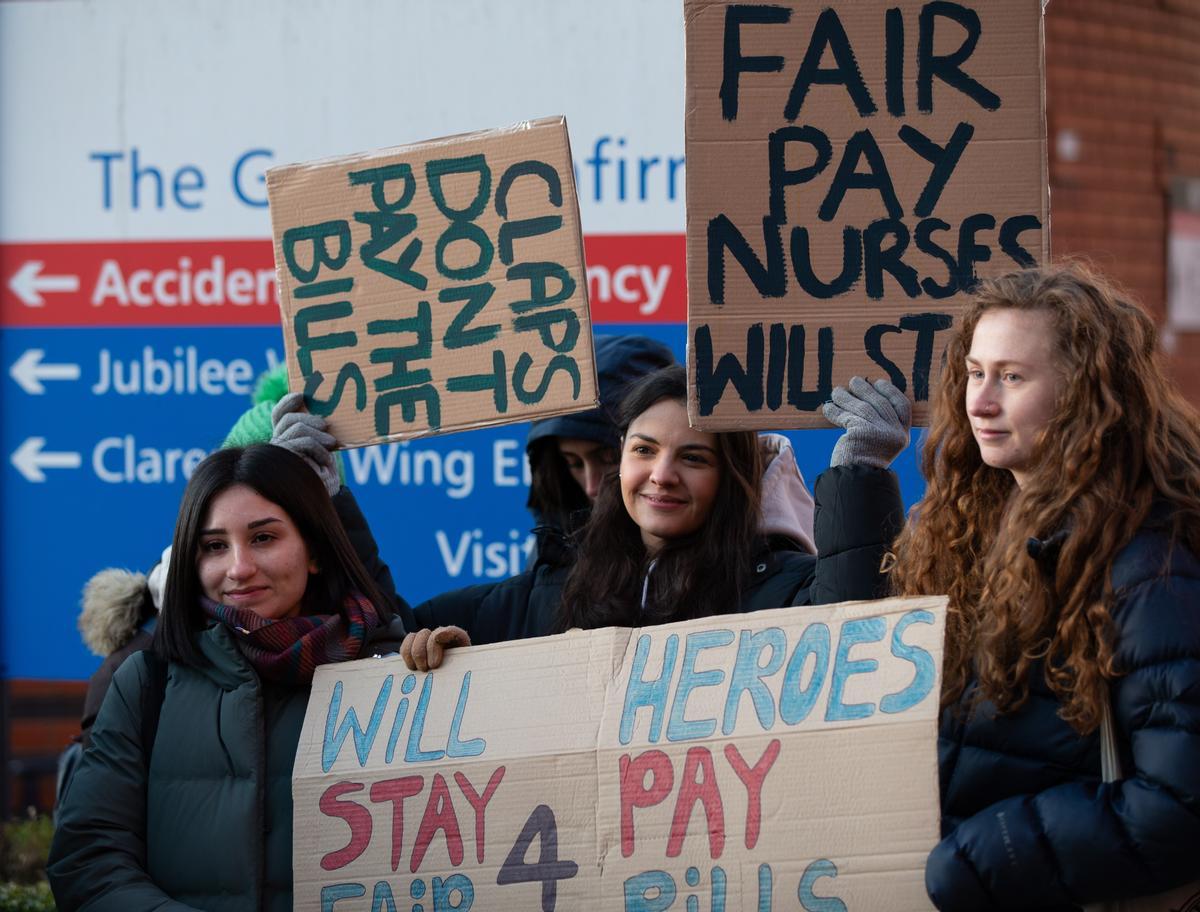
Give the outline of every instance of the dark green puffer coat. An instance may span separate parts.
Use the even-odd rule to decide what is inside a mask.
[[[292,909],[292,769],[310,688],[263,681],[238,649],[230,629],[216,623],[200,634],[199,645],[211,665],[201,669],[170,663],[148,771],[143,740],[143,714],[154,706],[153,676],[144,653],[136,653],[117,670],[92,732],[92,739],[60,814],[47,872],[59,909],[117,910],[263,910],[281,912]],[[395,652],[403,634],[399,620],[372,636],[361,655]]]

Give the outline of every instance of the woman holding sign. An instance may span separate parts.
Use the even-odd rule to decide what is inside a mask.
[[[356,556],[321,481],[301,457],[275,445],[259,444],[218,451],[198,465],[183,496],[153,650],[132,655],[117,671],[92,730],[92,739],[60,811],[48,873],[59,909],[292,909],[292,817],[291,772],[315,666],[394,651],[404,629],[391,619],[371,577]]]
[[[940,739],[943,838],[926,863],[927,889],[941,910],[1072,909],[1088,903],[1157,893],[1200,877],[1200,416],[1173,390],[1161,367],[1154,325],[1146,314],[1103,279],[1079,266],[1024,270],[983,284],[951,344],[924,454],[927,491],[896,546],[895,587],[900,594],[950,594]],[[1103,742],[1115,747],[1102,764]]]
[[[886,468],[907,442],[909,411],[905,396],[883,380],[876,388],[860,379],[840,392],[828,415],[848,428],[834,451],[833,467],[817,480],[816,556],[789,540],[761,535],[762,471],[759,437],[752,432],[711,433],[690,428],[686,408],[686,374],[676,365],[647,376],[631,389],[622,405],[620,470],[603,481],[590,517],[577,540],[574,562],[568,567],[538,568],[500,584],[450,592],[415,608],[417,623],[426,628],[406,638],[402,653],[410,667],[425,670],[439,666],[445,646],[479,644],[549,634],[574,627],[637,626],[797,604],[814,604],[877,597],[881,584],[880,561],[903,517],[896,477]]]

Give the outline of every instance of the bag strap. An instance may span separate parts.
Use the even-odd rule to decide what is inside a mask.
[[[1085,906],[1083,912],[1161,912],[1165,910],[1187,909],[1196,908],[1195,902],[1200,899],[1200,879],[1164,892],[1142,897],[1103,901]],[[1123,778],[1112,719],[1111,696],[1109,692],[1104,703],[1100,732],[1102,777],[1105,782],[1112,782]]]
[[[1101,745],[1101,765],[1103,782],[1111,782],[1123,779],[1119,754],[1117,750],[1115,735],[1112,718],[1111,694],[1107,694],[1103,704],[1102,720],[1100,729]]]
[[[166,686],[168,665],[151,647],[143,652],[147,674],[147,679],[143,687],[142,700],[142,720],[141,730],[144,764],[148,771],[159,722]]]

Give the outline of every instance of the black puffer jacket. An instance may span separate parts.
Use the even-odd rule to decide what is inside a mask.
[[[881,597],[883,585],[879,564],[903,522],[903,508],[895,475],[890,471],[864,466],[842,466],[829,469],[816,482],[815,535],[819,557],[795,549],[794,545],[776,539],[765,543],[755,560],[754,577],[744,593],[740,606],[730,605],[730,611],[754,611],[791,605],[820,604]],[[562,591],[570,569],[569,548],[542,554],[531,570],[498,584],[484,584],[447,592],[415,607],[416,627],[459,626],[467,631],[475,645],[546,635],[552,631]]]
[[[971,693],[943,715],[939,744],[944,839],[929,856],[925,880],[931,897],[941,910],[1066,910],[1103,899],[1156,893],[1200,877],[1200,559],[1186,548],[1172,544],[1163,528],[1148,523],[1115,559],[1110,576],[1117,599],[1114,614],[1117,667],[1125,673],[1110,686],[1114,728],[1125,779],[1105,785],[1101,780],[1099,734],[1081,737],[1057,715],[1060,704],[1045,684],[1041,666],[1032,671],[1030,700],[1019,710],[998,718],[987,703],[966,720],[962,713]]]

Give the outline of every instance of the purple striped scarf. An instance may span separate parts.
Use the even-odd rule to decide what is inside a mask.
[[[376,608],[360,594],[353,594],[347,598],[339,612],[331,614],[313,614],[275,620],[264,619],[251,610],[216,603],[206,598],[200,599],[206,615],[229,628],[236,638],[243,653],[263,678],[284,683],[310,683],[317,665],[357,659],[368,632],[383,625]]]

